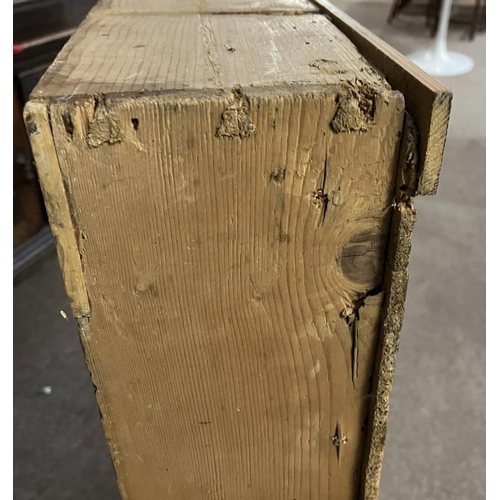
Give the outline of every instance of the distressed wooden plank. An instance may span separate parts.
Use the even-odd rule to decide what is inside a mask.
[[[408,271],[412,236],[416,218],[416,212],[413,206],[413,198],[416,194],[418,185],[418,154],[416,141],[417,131],[415,123],[411,115],[406,111],[400,146],[398,173],[396,183],[396,191],[386,258],[383,288],[385,295],[384,307],[382,311],[378,350],[373,376],[371,405],[368,420],[366,445],[359,498],[366,500],[377,500],[378,496],[385,443],[387,433],[389,409],[389,400],[395,372],[395,365],[404,316],[406,293],[409,276]]]
[[[92,14],[115,13],[138,13],[142,12],[178,14],[193,13],[239,13],[282,14],[295,15],[308,12],[318,12],[318,8],[313,1],[305,0],[271,0],[267,1],[255,0],[234,0],[230,1],[224,0],[144,0],[140,2],[133,0],[103,0],[92,10]]]
[[[322,6],[332,21],[356,46],[362,55],[379,70],[383,73],[390,85],[404,94],[407,108],[413,117],[417,125],[419,133],[418,147],[420,160],[419,171],[419,182],[417,194],[422,195],[436,195],[451,108],[452,94],[445,86],[426,73],[396,50],[335,6],[328,0],[314,0],[318,5]]]
[[[302,84],[315,85],[331,85],[345,81],[353,81],[361,72],[366,83],[381,83],[382,79],[359,55],[352,43],[322,15],[295,16],[235,15],[204,16],[190,15],[169,16],[141,15],[112,15],[101,18],[89,17],[58,56],[33,92],[33,98],[132,92],[186,91],[191,90],[260,86],[272,87]]]
[[[42,103],[28,102],[24,112],[24,117],[35,161],[50,225],[56,244],[57,252],[70,305],[75,318],[79,318],[90,315],[90,308],[83,278],[80,256],[70,208],[62,175],[60,170],[56,151],[54,147],[47,106]]]
[[[62,103],[51,104],[51,121],[62,167],[78,223],[85,278],[93,310],[84,342],[123,498],[176,498],[259,497],[354,499],[359,486],[370,391],[383,297],[377,290],[382,281],[383,255],[387,242],[398,152],[398,137],[403,107],[402,99],[388,90],[377,106],[377,124],[369,132],[333,133],[330,126],[337,88],[313,95],[296,91],[292,94],[269,95],[246,91],[243,97],[252,133],[220,135],[226,109],[238,109],[240,97],[231,94],[195,99],[142,98]],[[112,117],[121,130],[121,141],[89,147],[89,126],[95,114]],[[66,117],[71,114],[72,136],[68,141]]]
[[[377,368],[374,377],[374,387],[373,402],[370,414],[370,421],[360,497],[366,500],[377,500],[378,496],[385,442],[387,431],[389,408],[389,399],[392,388],[395,370],[395,362],[403,322],[407,287],[409,278],[408,267],[412,235],[416,218],[416,213],[411,203],[400,202],[395,208],[391,229],[390,248],[384,283],[386,298],[382,315],[383,319],[381,327],[379,352],[376,364]]]
[[[134,3],[123,1],[102,3],[108,9],[88,17],[35,89],[26,118],[43,132],[43,141],[35,134],[38,167],[47,202],[60,201],[51,212],[52,228],[61,245],[61,265],[80,332],[123,498],[192,500],[269,498],[323,500],[373,499],[377,497],[395,355],[403,314],[411,231],[406,231],[413,219],[412,196],[426,191],[417,187],[416,129],[406,108],[413,97],[396,89],[377,70],[387,73],[348,31],[319,14],[282,15],[266,2],[266,12],[213,13],[159,12],[155,2]],[[185,4],[208,9],[217,2]],[[409,109],[419,127],[423,118]]]

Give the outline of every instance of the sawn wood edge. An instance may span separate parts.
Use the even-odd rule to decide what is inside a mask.
[[[78,320],[90,317],[90,306],[83,274],[81,258],[78,246],[76,234],[69,203],[53,140],[48,107],[46,103],[30,101],[25,105],[24,118],[32,149],[51,230],[54,237],[58,256],[66,290],[73,315]]]

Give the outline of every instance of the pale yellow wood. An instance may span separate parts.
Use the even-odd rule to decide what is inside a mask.
[[[90,313],[90,307],[82,273],[82,267],[71,210],[60,169],[56,151],[54,147],[47,106],[37,102],[28,102],[24,112],[24,116],[36,166],[50,225],[55,241],[58,256],[70,305],[75,318],[87,317]]]

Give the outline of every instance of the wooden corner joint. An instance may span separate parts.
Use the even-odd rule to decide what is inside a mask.
[[[76,319],[86,322],[87,327],[90,314],[90,304],[84,279],[82,258],[74,218],[71,212],[69,196],[59,164],[52,133],[51,117],[47,103],[34,101],[29,101],[25,107],[24,116],[27,131],[30,138],[33,154],[44,199],[50,226],[53,235],[67,293],[73,315]]]

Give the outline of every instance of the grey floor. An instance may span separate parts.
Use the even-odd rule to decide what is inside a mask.
[[[476,500],[485,498],[485,35],[481,34],[474,42],[462,40],[463,29],[451,32],[451,48],[472,55],[477,67],[468,75],[442,80],[454,91],[454,104],[439,192],[436,197],[417,199],[419,218],[413,246],[407,311],[397,365],[380,499],[431,499]],[[14,459],[15,500],[118,500],[113,471],[105,446],[91,384],[84,363],[73,321],[61,318],[60,310],[69,311],[56,261],[50,255],[14,287]],[[400,18],[390,28],[384,23],[389,4],[369,2],[336,2],[352,16],[405,54],[430,43],[420,19]],[[43,395],[40,391],[43,386],[52,386],[52,395]]]

